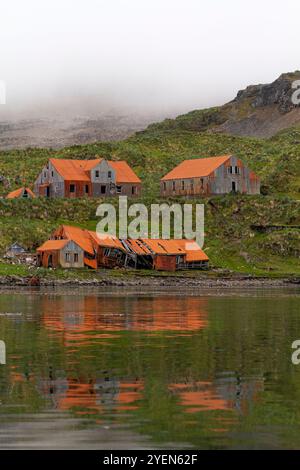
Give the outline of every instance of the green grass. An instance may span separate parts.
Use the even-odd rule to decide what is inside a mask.
[[[292,129],[285,131],[270,139],[254,139],[187,130],[187,120],[200,119],[196,111],[181,119],[186,125],[152,125],[149,129],[121,142],[101,143],[65,148],[58,151],[43,149],[31,149],[0,152],[0,174],[8,178],[11,184],[10,190],[23,185],[31,187],[40,170],[50,157],[75,158],[92,158],[99,156],[111,159],[125,159],[143,180],[143,193],[140,201],[150,207],[150,203],[165,202],[185,202],[181,199],[171,198],[167,201],[159,200],[159,181],[162,176],[185,158],[232,153],[236,154],[261,176],[264,196],[229,196],[199,199],[192,202],[205,204],[205,248],[214,267],[235,272],[272,276],[300,274],[299,251],[299,231],[288,229],[292,225],[300,225],[300,129]],[[12,242],[17,241],[33,251],[49,236],[53,229],[62,223],[95,229],[97,221],[95,214],[101,199],[53,200],[40,198],[33,200],[0,200],[0,256]],[[280,233],[259,234],[253,231],[250,225],[270,225],[286,225],[288,228]],[[212,114],[206,111],[204,118],[208,124]],[[0,184],[0,194],[4,195],[8,190]],[[109,201],[117,206],[117,198]],[[57,271],[56,276],[66,276]],[[84,270],[82,276],[90,275]],[[12,272],[16,268],[8,267]]]

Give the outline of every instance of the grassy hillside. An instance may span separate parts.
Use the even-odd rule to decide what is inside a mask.
[[[292,129],[281,133],[270,139],[262,140],[207,133],[198,133],[176,129],[164,131],[154,126],[122,142],[104,143],[66,148],[58,152],[44,149],[29,149],[22,151],[0,152],[0,174],[9,179],[11,190],[22,185],[31,186],[42,167],[50,157],[75,158],[93,158],[97,155],[112,159],[126,159],[133,167],[143,181],[143,194],[142,201],[148,205],[152,202],[157,202],[159,195],[159,179],[168,171],[185,158],[233,153],[237,154],[261,176],[264,195],[255,197],[243,196],[232,196],[208,198],[196,202],[205,202],[206,218],[205,224],[206,234],[205,248],[214,266],[235,271],[248,273],[281,275],[286,274],[300,274],[300,230],[287,227],[300,224],[300,129]],[[89,199],[69,200],[48,200],[44,199],[11,201],[0,199],[0,254],[12,242],[17,240],[33,250],[50,234],[52,229],[62,222],[92,228],[96,226],[95,212],[100,200]],[[251,226],[270,224],[286,226],[278,231],[266,234],[257,233]],[[6,194],[7,190],[2,184],[0,188],[1,195]]]

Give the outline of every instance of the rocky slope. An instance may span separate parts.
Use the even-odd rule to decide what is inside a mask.
[[[300,79],[300,71],[295,72],[281,75],[277,80],[270,84],[251,85],[244,90],[239,91],[234,100],[220,107],[203,110],[196,110],[184,115],[180,116],[173,120],[169,119],[157,124],[151,125],[147,128],[151,130],[187,130],[199,132],[208,131],[216,133],[224,133],[241,136],[256,137],[263,138],[270,137],[285,129],[300,125],[300,106],[293,105],[292,96],[295,90],[292,87],[293,82]]]

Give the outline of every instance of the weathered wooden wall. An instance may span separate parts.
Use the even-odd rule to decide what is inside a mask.
[[[232,183],[235,182],[236,186],[236,191],[245,194],[250,194],[254,195],[260,193],[260,181],[256,174],[243,164],[241,160],[233,156],[229,160],[214,171],[210,176],[185,179],[180,179],[164,181],[161,181],[160,186],[161,196],[167,197],[176,195],[190,197],[199,196],[220,195],[230,193],[232,190]],[[234,174],[228,173],[228,167],[239,167],[240,174]],[[173,188],[173,181],[175,185],[175,191]]]

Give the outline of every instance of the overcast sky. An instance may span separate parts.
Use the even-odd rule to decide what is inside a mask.
[[[6,80],[9,110],[29,105],[37,108],[50,99],[53,105],[75,101],[100,103],[108,109],[113,107],[169,113],[177,113],[223,103],[233,98],[238,90],[250,84],[273,81],[282,72],[293,71],[300,68],[299,53],[300,41],[299,36],[300,0],[0,0],[0,80]]]

